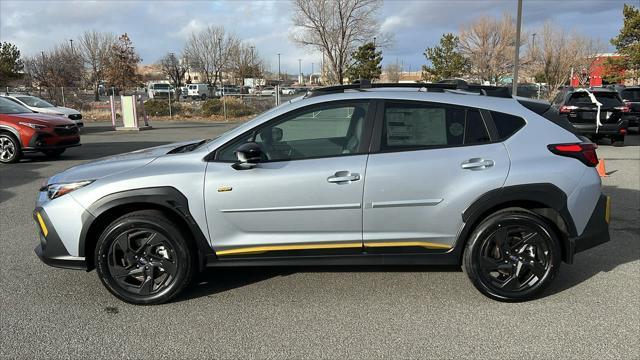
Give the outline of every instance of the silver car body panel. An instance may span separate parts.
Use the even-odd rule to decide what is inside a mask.
[[[125,154],[74,167],[51,178],[48,183],[95,180],[92,184],[51,201],[41,192],[37,202],[48,214],[70,255],[77,256],[80,239],[81,214],[99,199],[114,193],[151,187],[174,187],[188,199],[189,212],[213,248],[220,252],[248,246],[311,243],[331,243],[348,247],[360,243],[424,241],[443,249],[453,247],[463,224],[460,214],[485,192],[505,186],[539,183],[552,183],[568,195],[567,208],[580,235],[600,195],[600,180],[595,169],[586,167],[577,160],[553,155],[546,144],[579,142],[576,136],[523,107],[514,99],[444,93],[372,90],[324,95],[287,103],[269,111],[190,152],[167,154],[176,144]],[[280,115],[308,105],[350,99],[389,99],[425,101],[472,107],[516,115],[526,120],[526,126],[502,143],[425,150],[342,156],[327,158],[262,163],[252,170],[236,171],[228,163],[205,160],[208,154],[243,133]],[[347,184],[328,183],[326,178],[339,171],[361,174],[361,179]],[[479,171],[463,169],[461,163],[472,158],[491,159],[495,165]]]

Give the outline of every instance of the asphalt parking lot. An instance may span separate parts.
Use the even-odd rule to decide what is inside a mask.
[[[207,123],[154,123],[155,130],[137,133],[115,133],[105,124],[89,124],[82,138],[83,146],[69,150],[61,159],[50,161],[37,155],[16,164],[0,166],[0,358],[69,358],[92,357],[141,358],[369,358],[505,358],[640,359],[640,135],[629,135],[626,147],[600,146],[599,156],[606,159],[608,177],[603,180],[604,192],[612,196],[611,242],[578,255],[573,266],[563,264],[559,276],[545,296],[532,302],[509,304],[496,302],[481,296],[459,268],[408,267],[249,268],[208,271],[179,300],[160,306],[144,307],[128,305],[114,298],[103,288],[95,273],[55,269],[42,264],[32,251],[37,242],[31,214],[37,190],[44,179],[71,166],[106,155],[115,154],[174,141],[214,136],[235,125]]]

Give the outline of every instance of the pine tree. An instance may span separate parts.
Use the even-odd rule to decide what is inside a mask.
[[[376,51],[376,46],[371,42],[361,45],[352,55],[353,64],[346,70],[346,76],[352,81],[363,79],[369,80],[378,79],[382,72],[382,68],[381,63],[383,58],[381,51]]]
[[[22,60],[20,58],[20,52],[16,46],[8,42],[3,42],[0,46],[0,85],[6,85],[10,81],[14,79],[18,79],[22,76],[23,64]]]
[[[628,71],[626,77],[634,77],[636,78],[640,76],[640,9],[631,5],[625,4],[623,10],[624,22],[619,34],[610,41],[616,48],[618,53],[622,55],[622,59],[611,59],[606,62],[607,69],[611,69],[612,80],[615,80],[615,70],[624,67]]]
[[[431,62],[431,66],[423,65],[423,72],[422,76],[425,81],[435,81],[452,78],[461,77],[468,68],[468,61],[462,56],[458,50],[459,38],[453,34],[447,33],[441,37],[439,45],[426,49],[424,53],[425,57]]]

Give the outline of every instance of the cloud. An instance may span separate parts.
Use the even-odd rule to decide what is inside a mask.
[[[294,74],[298,69],[298,59],[303,59],[303,70],[308,73],[313,61],[317,70],[322,56],[313,49],[298,47],[289,40],[291,6],[290,1],[36,1],[0,0],[0,40],[15,43],[25,55],[33,55],[76,37],[86,30],[108,31],[117,34],[128,32],[145,63],[153,63],[168,52],[181,52],[189,35],[210,25],[223,25],[227,30],[252,43],[270,66],[271,70],[277,71],[277,54],[281,53],[281,70]],[[425,48],[437,44],[444,32],[457,32],[480,15],[499,16],[506,11],[515,15],[516,1],[486,0],[481,1],[461,0],[432,1],[416,0],[386,0],[379,12],[379,18],[383,32],[393,34],[395,41],[394,46],[383,49],[384,63],[404,62],[406,69],[416,70],[425,60],[422,54]],[[523,28],[534,29],[550,20],[570,30],[600,39],[605,44],[615,35],[622,24],[622,0],[581,0],[555,1],[538,0],[523,2]]]

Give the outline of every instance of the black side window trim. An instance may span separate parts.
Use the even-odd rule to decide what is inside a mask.
[[[376,110],[376,115],[370,150],[370,154],[415,151],[449,148],[466,147],[484,145],[501,142],[498,138],[497,131],[488,110],[472,107],[427,101],[405,100],[395,100],[389,101],[385,100],[379,101]],[[469,144],[442,145],[407,147],[403,148],[382,150],[381,145],[384,116],[384,112],[385,108],[388,103],[395,104],[423,105],[434,106],[440,106],[448,108],[461,108],[467,110],[475,110],[479,111],[484,125],[490,137],[490,142]]]
[[[373,127],[373,123],[376,116],[376,106],[377,101],[374,99],[350,99],[346,100],[337,100],[318,103],[302,107],[280,115],[269,120],[259,125],[248,130],[228,141],[206,156],[204,160],[209,162],[232,163],[236,161],[219,160],[218,157],[221,149],[241,138],[251,133],[255,133],[275,122],[277,122],[287,117],[293,117],[306,112],[312,111],[316,108],[321,108],[330,105],[333,107],[355,105],[368,102],[367,112],[365,116],[363,135],[363,140],[360,145],[360,149],[359,153],[312,157],[301,159],[288,159],[265,161],[266,162],[298,161],[323,158],[341,157],[368,154],[366,149],[369,149]]]

